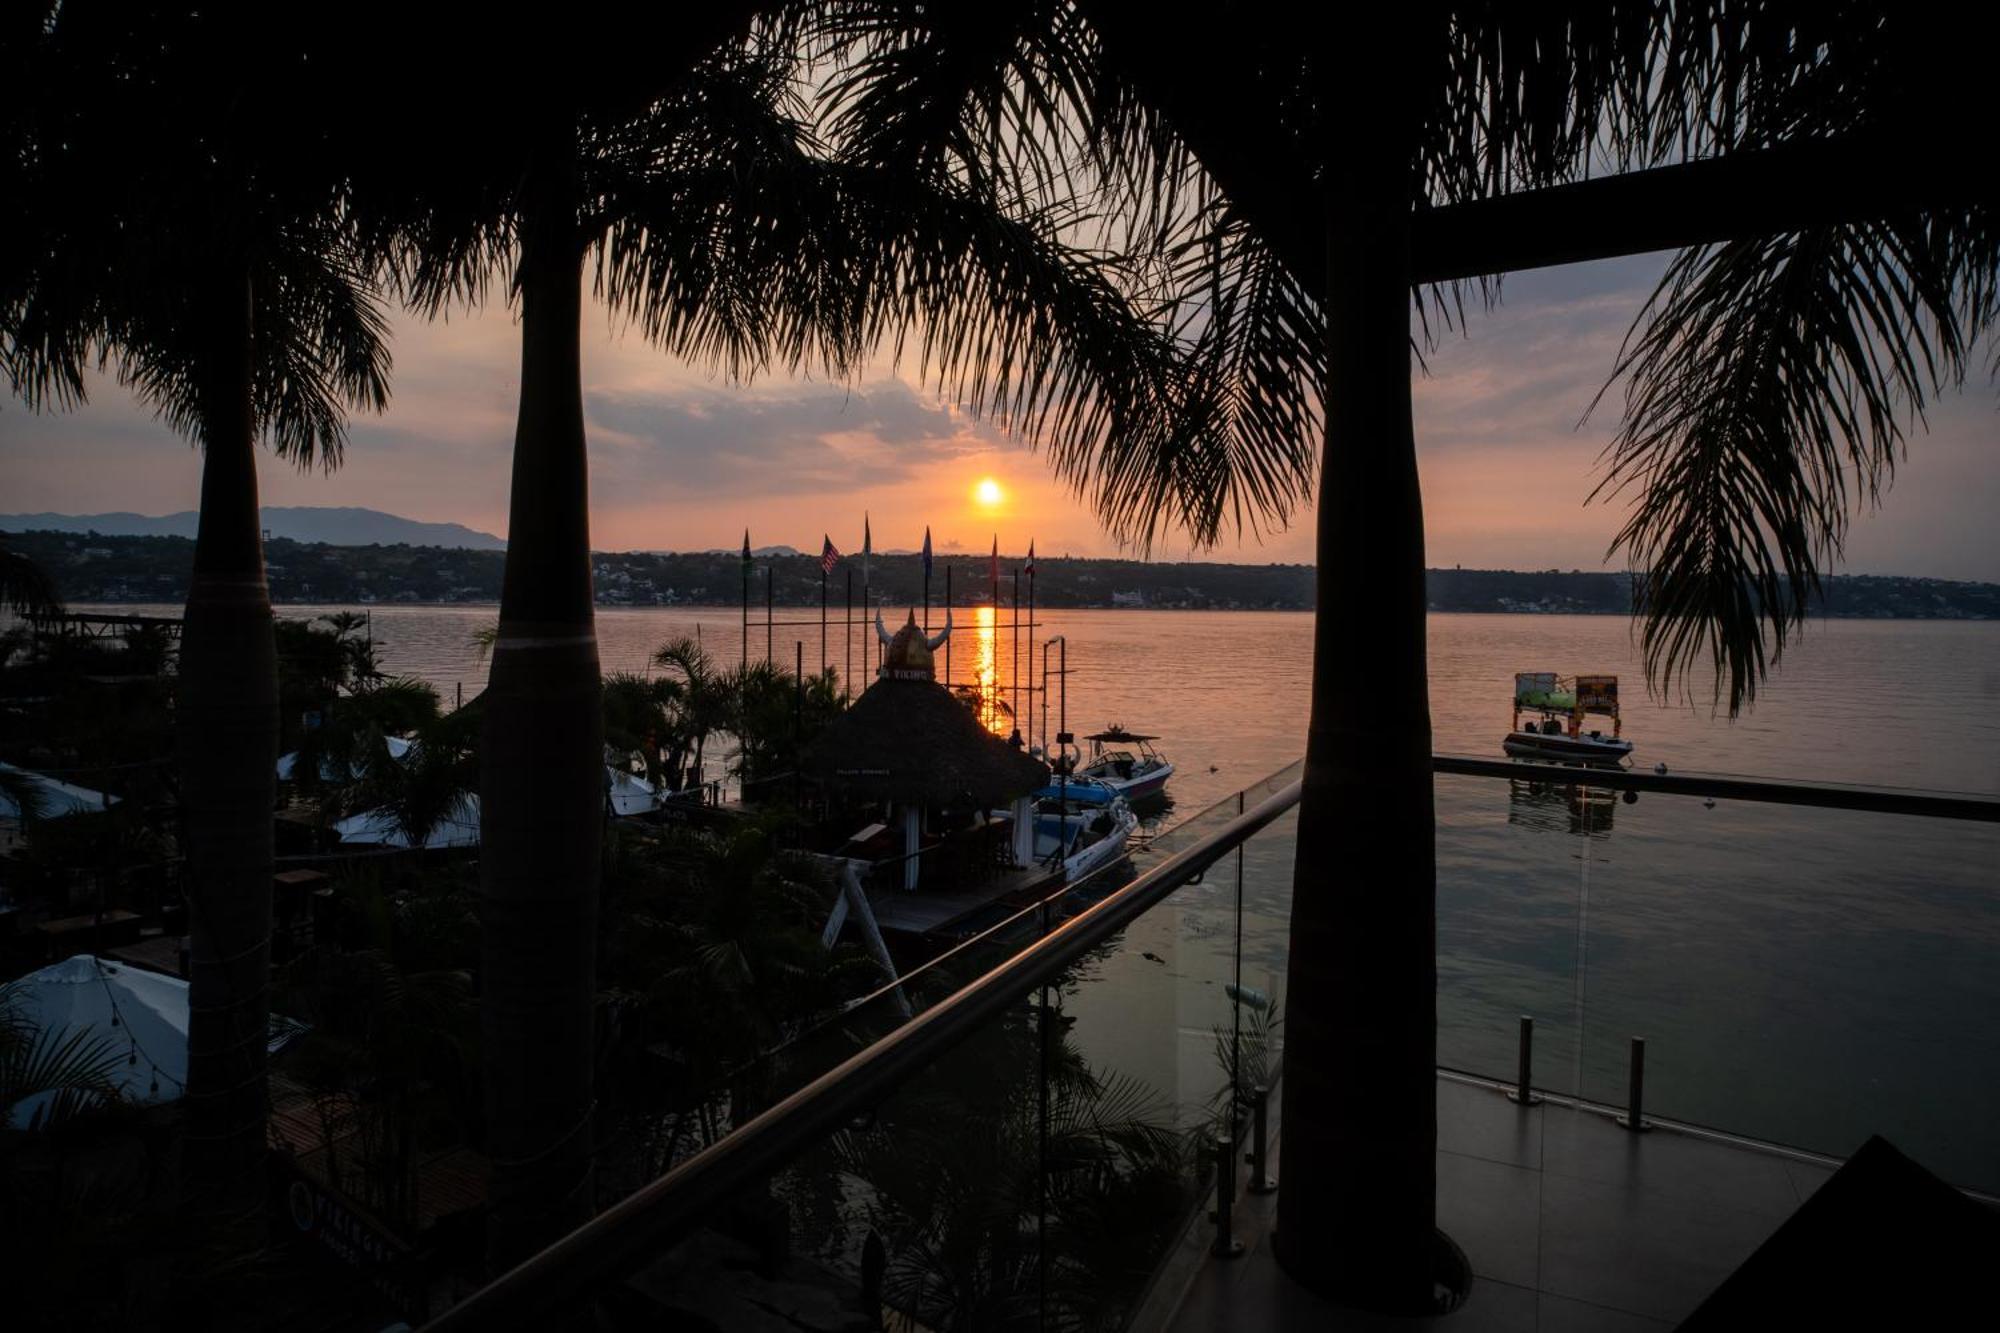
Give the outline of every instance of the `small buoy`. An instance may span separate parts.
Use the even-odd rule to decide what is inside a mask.
[[[1713,796],[1705,799],[1704,804],[1704,808],[1711,809],[1715,808],[1716,802]]]
[[[1225,983],[1225,992],[1228,997],[1248,1007],[1261,1011],[1269,1008],[1269,997],[1262,991],[1252,987],[1240,987],[1232,983]]]
[[[1663,761],[1655,764],[1654,772],[1658,775],[1664,775],[1668,772],[1668,767]]]
[[[1212,773],[1218,772],[1219,768],[1217,765],[1211,764],[1208,771]]]
[[[1164,959],[1149,951],[1146,951],[1141,953],[1141,957],[1149,961],[1159,964],[1164,964]]]

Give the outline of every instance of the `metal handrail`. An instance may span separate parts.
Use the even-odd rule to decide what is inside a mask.
[[[1566,765],[1454,755],[1434,754],[1433,772],[1448,775],[1509,779],[1684,796],[1694,796],[1984,822],[2000,822],[2000,797],[1839,784],[1780,781],[1724,775],[1674,774],[1582,765]]]
[[[433,1333],[531,1326],[562,1303],[627,1270],[708,1217],[742,1187],[785,1165],[803,1150],[928,1067],[1014,1002],[1066,968],[1298,804],[1302,787],[1295,782],[1193,846],[1167,859],[963,988],[759,1114],[720,1141],[656,1179],[444,1312],[424,1327]]]

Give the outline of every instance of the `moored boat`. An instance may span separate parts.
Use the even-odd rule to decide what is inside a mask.
[[[1091,760],[1077,767],[1068,779],[1068,800],[1099,805],[1119,796],[1134,804],[1161,796],[1175,766],[1151,744],[1158,736],[1133,733],[1114,723],[1104,731],[1083,737],[1092,744]],[[1057,796],[1057,784],[1041,789],[1040,796]]]
[[[1516,675],[1512,728],[1503,742],[1503,751],[1512,757],[1573,764],[1618,765],[1629,757],[1634,745],[1619,735],[1618,678],[1612,675],[1583,675],[1565,679],[1552,672],[1524,672]],[[1593,714],[1612,718],[1612,732],[1607,737],[1601,729],[1584,730],[1585,719]],[[1523,712],[1538,714],[1522,725]]]
[[[1122,798],[1120,792],[1109,784],[1099,780],[1075,775],[1064,778],[1059,775],[1034,793],[1037,800],[1064,803],[1070,806],[1084,806],[1097,807],[1106,806]]]
[[[1039,811],[1033,816],[1036,862],[1051,866],[1061,863],[1066,881],[1072,883],[1123,856],[1131,834],[1138,827],[1138,819],[1126,803],[1115,798],[1106,808],[1069,811]]]

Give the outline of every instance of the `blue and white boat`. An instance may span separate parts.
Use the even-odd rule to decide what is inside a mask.
[[[1137,817],[1123,801],[1115,800],[1106,808],[1061,812],[1042,810],[1034,815],[1035,856],[1038,863],[1052,867],[1060,863],[1067,881],[1072,883],[1125,855],[1128,840],[1139,824]]]
[[[1175,766],[1151,744],[1158,736],[1130,732],[1114,723],[1104,731],[1083,737],[1092,745],[1091,759],[1076,770],[1073,776],[1099,783],[1134,804],[1162,795]]]

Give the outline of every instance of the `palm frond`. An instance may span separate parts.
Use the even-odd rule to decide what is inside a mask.
[[[0,990],[0,1009],[9,1015],[0,1028],[0,1127],[4,1127],[22,1103],[35,1098],[48,1098],[35,1111],[33,1127],[46,1129],[120,1097],[116,1075],[126,1057],[106,1038],[85,1027],[66,1029],[40,1027],[21,1019],[5,990]]]
[[[1906,436],[1934,395],[1962,381],[1972,347],[1994,320],[1993,281],[2000,262],[1989,217],[1970,214],[1917,216],[1820,229],[1690,251],[1676,258],[1627,338],[1614,376],[1629,375],[1622,428],[1605,454],[1606,474],[1594,495],[1630,494],[1634,510],[1613,544],[1643,574],[1638,612],[1649,677],[1664,690],[1704,659],[1714,670],[1712,697],[1737,713],[1806,618],[1825,569],[1839,557],[1851,513],[1877,504],[1892,478]]]
[[[0,542],[0,605],[19,615],[36,616],[61,614],[62,606],[54,582],[34,560]]]
[[[10,263],[0,281],[0,362],[14,391],[34,408],[67,408],[84,401],[88,370],[113,370],[170,428],[192,440],[201,436],[207,313],[247,276],[256,301],[252,329],[252,407],[259,434],[301,466],[338,464],[349,410],[381,410],[387,393],[386,327],[340,175],[300,145],[318,138],[317,101],[296,83],[312,74],[310,28],[274,15],[253,22],[189,10],[63,4],[35,29],[9,25],[0,62],[22,75],[9,90],[7,183],[16,200],[3,214]]]

